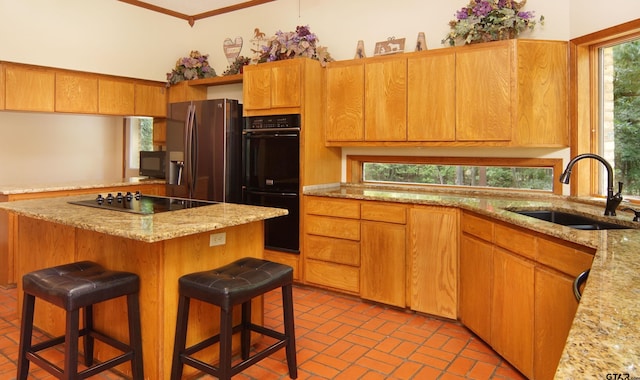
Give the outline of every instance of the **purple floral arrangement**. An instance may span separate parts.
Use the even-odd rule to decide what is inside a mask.
[[[442,42],[454,46],[458,40],[463,41],[467,44],[515,38],[526,29],[533,30],[537,23],[544,24],[544,15],[537,20],[533,11],[521,11],[526,4],[526,0],[518,2],[511,0],[471,0],[467,6],[462,8],[455,13],[456,19],[449,22],[451,30]]]
[[[274,36],[270,38],[266,41],[267,45],[262,45],[259,50],[254,51],[257,55],[256,60],[258,63],[275,61],[300,57],[305,57],[317,60],[324,64],[333,60],[328,52],[326,47],[318,46],[317,43],[319,41],[316,35],[310,31],[309,26],[297,26],[295,32],[287,32],[277,31]]]
[[[216,72],[209,64],[208,60],[209,54],[202,54],[198,51],[191,51],[189,56],[178,59],[174,68],[171,72],[167,73],[167,87],[173,84],[186,80],[199,79],[201,78],[216,77]]]

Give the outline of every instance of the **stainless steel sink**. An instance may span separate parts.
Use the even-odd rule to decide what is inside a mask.
[[[562,211],[552,210],[509,210],[512,212],[557,224],[581,230],[598,230],[621,229],[627,229],[634,228],[624,225],[607,222],[586,216]]]

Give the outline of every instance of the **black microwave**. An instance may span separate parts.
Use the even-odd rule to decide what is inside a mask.
[[[165,178],[165,169],[166,151],[140,151],[139,168],[139,175],[144,176],[156,178]]]

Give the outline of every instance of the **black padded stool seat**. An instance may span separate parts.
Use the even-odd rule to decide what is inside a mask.
[[[171,379],[176,380],[181,379],[184,363],[220,379],[228,379],[285,346],[289,373],[292,379],[297,378],[297,371],[292,292],[293,269],[288,266],[256,258],[244,258],[217,269],[184,275],[179,280],[179,300]],[[185,349],[190,298],[197,299],[220,307],[220,333],[190,347]],[[277,288],[282,288],[284,324],[284,333],[253,324],[251,320],[251,300]],[[254,331],[275,338],[276,342],[262,351],[250,356],[250,331]],[[216,343],[220,341],[220,356],[218,368],[195,358],[192,355]],[[241,353],[242,361],[232,367],[232,335],[237,332],[241,332]],[[242,304],[242,319],[239,325],[232,327],[232,316],[233,306]]]
[[[95,263],[88,261],[83,261],[34,271],[23,276],[23,289],[24,295],[18,365],[18,380],[27,379],[30,362],[34,362],[58,379],[83,379],[131,360],[133,379],[143,379],[142,347],[138,293],[139,289],[139,277],[135,274],[126,272],[110,271]],[[128,307],[129,344],[124,344],[93,329],[93,304],[126,295]],[[37,297],[59,307],[66,311],[66,328],[65,335],[32,346],[32,337],[35,302]],[[93,365],[93,354],[94,338],[104,342],[124,353],[105,362]],[[63,343],[65,348],[64,370],[38,355],[38,351]],[[78,340],[79,336],[84,336],[84,357],[87,368],[78,373]],[[84,325],[82,330],[79,329],[79,311],[84,308]]]

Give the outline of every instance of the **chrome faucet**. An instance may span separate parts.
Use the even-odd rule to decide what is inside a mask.
[[[607,171],[607,197],[604,215],[611,216],[616,216],[616,209],[622,200],[621,192],[623,186],[623,182],[618,182],[618,191],[615,195],[613,192],[613,169],[609,163],[605,159],[598,155],[590,153],[586,153],[577,156],[570,160],[565,170],[561,175],[559,181],[568,185],[572,168],[577,161],[586,158],[591,158],[600,161],[605,167]]]

